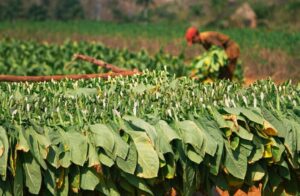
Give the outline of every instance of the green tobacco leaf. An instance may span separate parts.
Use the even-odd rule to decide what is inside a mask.
[[[40,190],[41,186],[42,180],[41,170],[39,165],[32,156],[32,155],[28,153],[24,153],[26,154],[23,154],[24,160],[23,164],[23,168],[25,173],[25,184],[28,189],[30,193],[34,194],[38,194]]]
[[[236,150],[239,145],[240,142],[239,137],[233,137],[233,138],[230,143],[231,149]]]
[[[124,124],[122,128],[129,134],[133,141],[137,150],[138,158],[137,175],[138,177],[147,178],[153,178],[157,176],[159,168],[159,160],[158,156],[150,139],[146,133],[141,131],[134,131],[125,121]]]
[[[8,153],[9,151],[9,145],[8,138],[6,132],[6,130],[2,127],[0,125],[0,140],[2,144],[2,146],[0,146],[0,173],[2,180],[4,180],[6,179],[7,171]]]
[[[24,152],[28,152],[29,151],[29,147],[27,142],[23,134],[22,127],[18,126],[15,126],[15,131],[16,129],[19,135],[18,136],[18,142],[16,146],[16,149]]]
[[[202,130],[192,121],[188,120],[179,122],[176,123],[177,127],[181,130],[180,132],[183,138],[184,143],[192,145],[195,151],[200,155],[204,157],[206,148],[206,144],[205,139],[206,141],[205,135],[204,135]]]
[[[250,157],[250,156],[254,150],[254,148],[253,143],[247,140],[240,139],[240,142],[239,149],[238,149],[240,153],[244,154],[246,157]]]
[[[169,153],[174,154],[172,147],[171,142],[175,140],[180,140],[180,139],[177,133],[164,121],[159,121],[155,126],[158,135],[159,145],[159,149],[162,154],[166,154]]]
[[[271,148],[272,160],[275,162],[279,162],[281,159],[282,155],[285,150],[285,147],[278,138],[274,137],[270,139],[271,144]]]
[[[233,114],[237,116],[239,116],[241,112],[239,108],[230,108],[226,107],[222,109],[229,114]]]
[[[214,156],[210,162],[210,172],[215,175],[217,175],[219,172],[220,165],[222,158],[223,155],[224,141],[221,130],[219,128],[218,124],[215,122],[206,118],[202,117],[198,119],[198,121],[210,136],[216,140],[217,144],[217,148],[216,152]]]
[[[265,108],[260,109],[262,110],[263,117],[278,131],[278,137],[285,137],[286,131],[287,133],[287,128],[284,124],[283,122],[282,122],[273,115],[270,111]]]
[[[253,134],[251,133],[247,130],[241,126],[239,126],[239,130],[235,132],[240,138],[250,141],[252,141],[253,137]]]
[[[121,137],[121,136],[114,132],[113,131],[115,142],[115,146],[113,151],[113,155],[116,157],[120,157],[122,159],[126,159],[127,156],[129,151],[129,146]]]
[[[218,146],[217,141],[209,134],[207,129],[204,128],[202,124],[198,121],[194,119],[193,120],[202,131],[202,132],[205,136],[206,140],[206,146],[205,153],[206,153],[213,157],[215,154],[217,150]]]
[[[190,160],[197,164],[199,164],[203,161],[203,157],[202,157],[198,154],[194,151],[196,150],[190,150],[188,148],[187,153],[187,155]],[[190,148],[192,149],[192,147]]]
[[[244,179],[247,171],[247,158],[245,155],[236,153],[231,151],[230,145],[226,140],[225,145],[226,153],[225,162],[224,164],[229,173],[235,177],[239,179]]]
[[[45,185],[49,192],[53,195],[57,195],[57,190],[56,179],[55,172],[56,172],[58,171],[53,168],[54,167],[48,166],[48,169],[44,171],[43,176],[43,181]]]
[[[71,166],[70,169],[69,175],[70,185],[71,190],[75,193],[78,193],[80,189],[80,169],[79,167],[74,165],[75,166]]]
[[[155,126],[156,128],[160,128],[160,129],[166,138],[168,142],[169,143],[170,143],[174,140],[176,139],[180,140],[180,138],[178,134],[177,135],[176,131],[171,128],[168,124],[168,123],[162,120],[160,120],[160,122],[159,120]]]
[[[138,158],[137,157],[137,149],[136,149],[134,144],[132,143],[131,142],[128,154],[125,160],[121,159],[123,158],[117,157],[116,162],[117,166],[122,170],[127,173],[132,174],[134,174],[135,170],[136,170]]]
[[[150,137],[151,141],[153,144],[153,146],[157,147],[157,134],[155,128],[156,127],[154,127],[145,121],[139,118],[132,116],[125,116],[122,118],[136,126],[131,128],[135,129],[135,127],[139,128],[143,130],[147,133],[148,137]]]
[[[19,158],[16,162],[16,174],[14,178],[13,193],[16,196],[22,196],[23,194],[23,178],[24,180],[23,173],[22,164],[20,159]]]
[[[94,144],[89,143],[88,152],[88,167],[92,167],[100,164],[100,163],[97,151],[96,150],[95,146],[92,145]]]
[[[230,129],[230,127],[228,123],[227,123],[223,117],[216,109],[210,108],[209,109],[209,110],[215,120],[219,126],[219,128],[224,129]]]
[[[259,160],[263,157],[265,149],[264,144],[263,145],[259,137],[255,136],[254,136],[253,140],[254,148],[250,156],[249,157],[249,163],[253,163]]]
[[[100,183],[98,175],[95,171],[91,169],[86,167],[82,167],[80,173],[81,173],[80,184],[81,189],[86,190],[94,191],[97,185]]]
[[[41,165],[43,169],[47,169],[46,163],[43,158],[41,152],[40,148],[41,148],[39,143],[38,140],[37,134],[33,128],[31,127],[27,128],[29,129],[23,130],[23,135],[24,135],[27,142],[29,146],[30,152],[33,155],[37,162]]]
[[[48,163],[50,163],[53,167],[58,168],[60,166],[59,159],[59,151],[57,146],[51,146],[49,149],[48,155],[47,158]]]
[[[86,161],[87,157],[87,152],[88,148],[87,139],[84,135],[76,131],[69,131],[65,133],[68,140],[68,142],[70,146],[71,157],[71,161],[75,164],[81,166],[83,166]]]
[[[103,152],[100,152],[99,157],[100,162],[104,165],[108,167],[110,167],[114,165],[115,163],[113,159],[112,159]]]
[[[263,125],[263,120],[264,120],[263,116],[259,113],[257,112],[259,111],[244,108],[240,108],[240,111],[247,119],[260,125]]]
[[[108,152],[112,153],[115,145],[115,138],[113,133],[111,129],[107,126],[103,124],[97,124],[93,125],[90,125],[90,129],[94,136],[94,143],[96,147],[101,147],[108,151]]]
[[[122,179],[127,181],[132,185],[140,190],[145,192],[151,195],[154,195],[150,188],[146,183],[144,179],[140,179],[135,176],[129,174],[123,173],[121,173],[121,176],[125,179]]]
[[[59,174],[62,176],[60,176],[59,183],[62,182],[62,183],[59,188],[58,191],[58,195],[68,195],[69,191],[69,179],[68,175],[69,169],[63,169],[63,171],[62,169],[63,173]],[[62,175],[60,174],[62,174],[64,175]]]

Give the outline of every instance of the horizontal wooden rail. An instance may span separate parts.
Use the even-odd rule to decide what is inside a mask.
[[[120,68],[114,65],[110,64],[107,63],[101,60],[96,59],[92,57],[80,54],[76,54],[72,57],[76,60],[81,60],[86,61],[99,66],[107,69],[111,70],[112,72],[119,73],[126,71],[129,71],[126,69]]]
[[[108,73],[92,74],[88,74],[68,75],[60,75],[40,76],[25,76],[5,75],[0,75],[0,81],[11,82],[27,82],[25,81],[32,82],[39,82],[55,80],[55,81],[67,79],[78,80],[83,79],[100,78],[104,78],[122,76],[130,76],[134,75],[141,74],[141,72],[135,71],[124,71],[120,73]]]

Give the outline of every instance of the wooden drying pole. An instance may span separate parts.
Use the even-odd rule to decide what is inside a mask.
[[[55,81],[67,79],[78,80],[83,79],[100,78],[104,78],[122,76],[130,76],[139,74],[143,74],[136,69],[132,70],[123,69],[111,64],[109,64],[101,60],[95,59],[95,58],[80,54],[76,54],[72,57],[76,60],[81,60],[86,61],[112,71],[111,73],[86,74],[61,75],[39,76],[27,76],[5,75],[0,75],[0,81],[11,82],[39,82],[55,80]]]

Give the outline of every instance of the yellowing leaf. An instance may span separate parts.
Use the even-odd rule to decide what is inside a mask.
[[[271,144],[267,144],[266,146],[265,144],[265,150],[263,156],[265,158],[271,158],[272,156]]]
[[[276,136],[278,135],[278,131],[267,121],[264,121],[263,124],[263,132],[270,136]]]
[[[63,186],[64,178],[64,171],[66,170],[62,169],[60,173],[60,176],[56,181],[57,188],[59,189]]]

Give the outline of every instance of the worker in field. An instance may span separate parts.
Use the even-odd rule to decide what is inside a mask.
[[[185,37],[189,45],[196,44],[200,44],[207,50],[209,50],[211,46],[215,45],[224,48],[225,51],[227,55],[229,62],[230,63],[226,66],[222,67],[219,73],[219,78],[222,79],[228,79],[232,80],[235,68],[236,68],[237,61],[240,54],[240,50],[238,44],[236,43],[232,40],[226,35],[216,32],[211,31],[207,32],[201,32],[200,34],[196,27],[191,27],[187,29]]]

